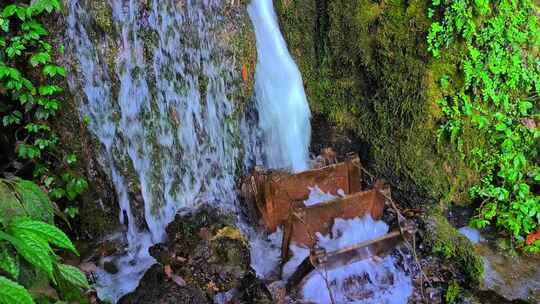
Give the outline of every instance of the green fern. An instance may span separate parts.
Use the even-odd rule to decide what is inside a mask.
[[[439,104],[447,120],[438,133],[439,140],[446,134],[457,147],[457,152],[482,174],[481,182],[469,189],[471,196],[482,202],[478,216],[471,222],[474,226],[482,228],[492,223],[505,230],[527,251],[535,252],[540,251],[540,242],[525,244],[526,236],[540,227],[540,197],[537,192],[540,176],[538,161],[540,131],[537,125],[539,116],[537,103],[540,95],[540,59],[538,55],[540,48],[540,9],[530,0],[513,1],[507,0],[490,1],[482,0],[433,0],[429,14],[434,21],[427,36],[428,48],[435,59],[439,59],[449,44],[458,43],[463,46],[460,59],[463,81],[462,86],[454,88],[458,95],[445,97]],[[473,126],[477,136],[486,138],[487,144],[464,151],[461,144],[462,126]],[[460,83],[458,78],[453,83]]]

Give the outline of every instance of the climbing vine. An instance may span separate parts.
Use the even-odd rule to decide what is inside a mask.
[[[540,169],[538,163],[538,152],[540,133],[538,126],[539,122],[538,101],[540,97],[540,10],[532,0],[433,0],[428,15],[433,21],[427,37],[429,51],[437,61],[456,48],[461,50],[457,56],[461,73],[458,77],[443,76],[439,84],[443,92],[454,92],[437,101],[446,118],[438,133],[439,140],[449,139],[459,153],[481,176],[480,181],[469,189],[470,195],[480,203],[478,215],[472,220],[472,225],[481,228],[494,224],[508,232],[517,245],[530,252],[540,252],[540,240],[528,237],[540,228],[540,201],[538,193],[540,178]],[[464,149],[463,133],[465,129],[473,131],[475,137],[482,138],[482,143],[470,148]]]
[[[36,1],[16,1],[12,4],[0,5],[0,76],[0,93],[2,100],[0,107],[0,128],[5,130],[4,134],[12,134],[9,139],[4,139],[3,144],[12,147],[13,159],[5,160],[13,169],[10,175],[24,175],[24,171],[31,167],[31,177],[45,187],[53,200],[67,199],[69,201],[75,200],[88,186],[87,181],[75,174],[73,169],[77,160],[76,155],[60,155],[58,149],[59,139],[50,126],[61,107],[62,87],[62,79],[66,77],[66,69],[54,63],[54,56],[63,53],[63,45],[53,46],[47,39],[49,32],[41,21],[43,16],[59,12],[61,8],[60,0],[38,0]],[[73,206],[65,208],[68,215],[74,215],[76,210]]]

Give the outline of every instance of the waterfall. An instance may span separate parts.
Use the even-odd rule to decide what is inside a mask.
[[[262,147],[266,166],[270,168],[290,168],[297,173],[308,168],[309,147],[311,134],[310,117],[310,111],[305,94],[301,75],[287,48],[285,41],[281,34],[273,7],[272,0],[253,0],[249,6],[248,11],[255,29],[258,55],[258,59],[255,77],[255,85],[256,103],[259,116],[259,126],[262,131],[263,142]]]
[[[134,290],[145,271],[156,261],[147,253],[150,246],[164,239],[166,225],[171,222],[178,211],[209,203],[217,205],[223,209],[232,209],[236,206],[235,183],[235,170],[239,157],[238,120],[233,101],[229,98],[237,88],[234,83],[237,76],[230,58],[225,57],[217,41],[221,0],[192,1],[164,0],[143,2],[136,0],[110,0],[112,25],[110,33],[104,34],[96,28],[96,20],[89,15],[91,0],[73,0],[68,2],[68,51],[72,53],[76,63],[69,80],[70,88],[81,101],[81,115],[89,122],[88,127],[101,143],[104,162],[115,188],[121,211],[119,220],[127,227],[121,235],[127,246],[124,255],[105,258],[102,262],[114,263],[118,271],[115,275],[99,269],[97,287],[99,297],[115,302],[123,295]],[[115,35],[115,41],[108,40],[106,35]]]

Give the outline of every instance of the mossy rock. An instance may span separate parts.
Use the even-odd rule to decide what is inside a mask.
[[[484,275],[484,266],[482,258],[476,252],[473,244],[454,227],[448,221],[436,207],[435,210],[427,214],[425,218],[425,230],[424,243],[430,247],[433,253],[439,255],[450,265],[459,272],[455,274],[456,278],[463,278],[472,283],[472,287],[477,287]]]
[[[444,96],[452,94],[457,82],[442,90],[439,85],[440,79],[446,75],[453,79],[459,74],[457,68],[457,55],[461,51],[459,46],[445,53],[445,57],[434,62],[426,49],[426,36],[430,23],[426,15],[429,2],[422,0],[403,1],[339,0],[280,0],[276,3],[281,29],[288,43],[289,48],[301,71],[312,111],[325,116],[335,125],[345,130],[352,130],[360,140],[366,144],[366,152],[361,155],[370,170],[377,175],[385,178],[393,185],[393,192],[401,202],[416,206],[430,202],[440,201],[464,203],[470,201],[467,190],[478,178],[474,170],[468,167],[450,143],[437,141],[437,131],[444,119],[436,101]],[[474,145],[481,144],[465,126],[463,148],[464,152]]]
[[[102,31],[107,34],[112,33],[113,29],[113,22],[112,9],[108,1],[104,0],[92,0],[88,2],[89,7],[89,11],[94,21],[96,26]]]
[[[249,246],[241,232],[236,228],[232,226],[233,217],[207,206],[191,214],[177,215],[175,219],[167,228],[168,243],[164,247],[160,245],[151,249],[151,253],[161,264],[170,264],[175,271],[186,280],[188,284],[197,286],[210,297],[220,292],[224,292],[240,286],[242,278],[250,272],[250,263]],[[182,262],[177,262],[179,257]]]

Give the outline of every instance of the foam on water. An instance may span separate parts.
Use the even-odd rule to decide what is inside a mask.
[[[308,169],[309,149],[311,132],[310,119],[310,111],[304,90],[302,78],[298,69],[287,49],[286,43],[280,32],[273,6],[272,0],[253,0],[248,7],[249,14],[255,29],[258,58],[255,76],[255,93],[257,109],[259,113],[259,126],[263,134],[263,140],[262,147],[266,166],[270,168],[289,168],[296,172]]]
[[[252,230],[248,235],[250,235],[250,252],[251,266],[255,271],[258,277],[263,278],[267,278],[276,273],[281,261],[281,248],[283,236],[283,231],[279,227],[277,231],[267,236],[263,234],[253,232]]]
[[[484,241],[484,239],[478,230],[468,226],[465,226],[458,229],[459,232],[466,237],[474,244],[476,244],[482,241]]]
[[[337,194],[339,195],[332,195],[331,193],[327,193],[321,190],[318,185],[313,186],[315,187],[308,187],[310,192],[309,195],[308,199],[304,201],[304,205],[307,206],[311,206],[316,205],[320,203],[333,200],[340,197],[344,197],[345,195],[344,191],[342,189],[338,189]]]
[[[327,270],[319,268],[312,272],[304,281],[301,291],[303,299],[320,304],[333,303],[378,303],[399,304],[406,303],[412,292],[412,283],[410,278],[401,270],[397,268],[391,256],[387,256],[382,261],[376,262],[370,259],[360,261],[344,266]],[[369,240],[382,236],[388,232],[388,226],[383,222],[374,220],[369,216],[348,220],[336,219],[330,234],[326,235],[317,234],[318,245],[328,251],[334,251],[350,245]],[[292,245],[293,258],[284,266],[284,277],[289,277],[303,259],[309,255],[309,250]]]

